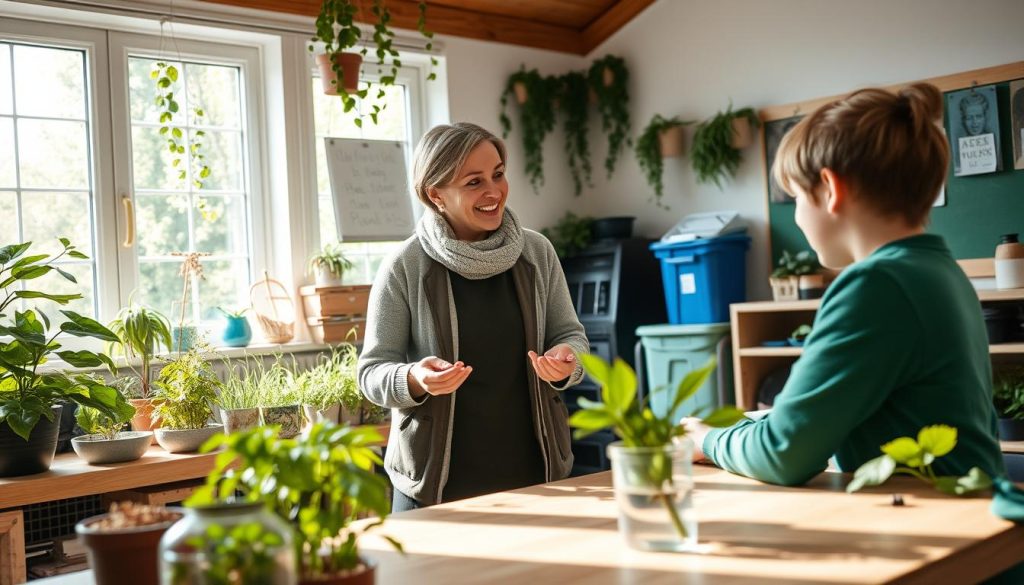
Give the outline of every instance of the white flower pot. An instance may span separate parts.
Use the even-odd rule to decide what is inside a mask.
[[[78,456],[90,464],[101,464],[134,461],[143,457],[151,442],[153,432],[149,431],[120,431],[114,439],[108,439],[98,434],[91,434],[72,438],[71,442],[74,450]]]

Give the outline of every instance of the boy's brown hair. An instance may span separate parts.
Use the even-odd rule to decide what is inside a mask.
[[[950,155],[945,136],[940,127],[942,112],[942,95],[934,85],[919,83],[903,88],[896,94],[880,89],[863,89],[823,106],[799,122],[781,141],[772,170],[773,176],[780,186],[790,194],[798,187],[816,201],[816,189],[821,185],[821,169],[828,168],[851,183],[856,196],[884,216],[900,216],[911,226],[923,225],[945,179]]]

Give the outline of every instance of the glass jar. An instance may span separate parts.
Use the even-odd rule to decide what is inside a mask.
[[[693,443],[689,438],[680,437],[670,444],[659,447],[628,447],[619,442],[608,445],[608,455],[611,461],[615,497],[619,507],[619,530],[630,546],[641,550],[664,551],[678,551],[693,550],[697,543],[697,522],[693,506],[693,490],[692,461]]]
[[[297,581],[296,568],[290,528],[285,522],[265,509],[263,503],[220,504],[186,509],[186,516],[171,527],[161,539],[159,552],[161,585],[295,585]]]

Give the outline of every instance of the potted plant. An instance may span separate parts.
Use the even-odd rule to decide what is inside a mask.
[[[89,566],[93,571],[96,582],[108,585],[156,585],[161,582],[158,573],[158,544],[163,533],[184,515],[180,509],[144,505],[131,502],[113,503],[109,512],[82,520],[76,524],[75,530],[86,548]]]
[[[391,415],[390,409],[375,404],[364,398],[362,401],[362,406],[360,416],[360,423],[370,425],[378,425],[382,424],[390,419]]]
[[[503,131],[503,137],[507,138],[511,130],[511,122],[506,111],[509,96],[515,95],[520,111],[519,125],[522,138],[523,153],[525,160],[525,172],[535,193],[539,193],[539,189],[544,183],[543,162],[543,143],[547,134],[553,130],[555,123],[555,111],[554,100],[557,81],[552,77],[541,76],[536,69],[527,70],[523,67],[508,78],[505,89],[501,96],[500,121]]]
[[[999,437],[1006,441],[1024,441],[1024,367],[1004,368],[998,372],[993,383],[993,398],[998,417],[998,425]]]
[[[552,228],[545,228],[540,231],[552,244],[558,257],[562,259],[570,257],[587,246],[592,238],[591,226],[593,222],[592,218],[586,217],[579,217],[571,212],[567,212]]]
[[[248,346],[252,338],[252,330],[246,318],[245,313],[250,309],[247,307],[236,310],[226,309],[218,306],[217,309],[225,318],[225,324],[221,339],[223,344],[228,347],[244,347]]]
[[[659,114],[655,114],[636,142],[635,151],[637,160],[646,177],[648,183],[654,190],[655,200],[659,206],[664,207],[661,202],[663,190],[662,176],[664,163],[662,159],[681,156],[682,152],[683,126],[693,123],[689,121],[681,121],[677,116],[667,120]]]
[[[222,384],[215,375],[211,366],[202,356],[197,348],[193,348],[174,359],[162,368],[155,383],[154,400],[154,415],[161,419],[161,426],[155,432],[158,444],[170,453],[195,452],[209,437],[221,431],[222,425],[208,423],[212,416],[212,405]]]
[[[569,424],[576,428],[574,436],[578,439],[609,427],[623,440],[609,445],[608,452],[612,465],[614,492],[619,505],[619,530],[632,547],[644,550],[690,550],[697,543],[697,524],[692,507],[692,441],[686,437],[686,430],[672,417],[683,402],[696,393],[717,366],[714,359],[685,376],[671,396],[670,406],[663,415],[654,414],[646,401],[637,399],[637,379],[631,367],[618,357],[611,366],[598,356],[583,354],[578,357],[587,374],[601,386],[601,402],[579,398],[580,409],[570,417]],[[703,418],[704,423],[713,427],[730,426],[743,418],[743,412],[729,405],[714,410]]]
[[[797,347],[803,346],[807,338],[812,331],[812,326],[808,324],[802,324],[794,329],[787,340],[789,345]]]
[[[87,434],[71,438],[73,448],[77,455],[90,464],[99,464],[132,461],[142,458],[151,442],[153,433],[149,431],[123,431],[124,426],[130,421],[135,413],[135,408],[126,402],[109,415],[92,407],[82,406],[77,409],[76,416],[77,423]]]
[[[784,250],[778,261],[775,269],[770,276],[770,283],[772,287],[774,300],[779,301],[797,300],[799,297],[800,277],[817,273],[821,268],[813,252],[805,250],[792,255],[788,250]]]
[[[314,367],[300,376],[305,417],[309,425],[325,421],[355,424],[360,424],[363,396],[358,387],[356,374],[357,352],[354,346],[345,344],[341,348],[334,350],[329,358],[323,359]]]
[[[315,286],[322,287],[341,286],[345,270],[351,270],[354,265],[343,253],[339,244],[328,244],[310,258],[308,264],[308,271],[315,276]]]
[[[138,382],[138,398],[129,399],[136,411],[131,423],[134,431],[150,431],[156,426],[152,418],[151,383],[151,364],[153,358],[162,346],[170,351],[172,345],[169,321],[164,315],[155,310],[142,306],[135,306],[130,299],[128,306],[121,309],[114,320],[108,326],[118,339],[107,344],[108,351],[113,355],[123,355],[126,359],[127,365]],[[133,362],[137,359],[141,362],[137,370]]]
[[[608,134],[608,149],[605,161],[605,166],[609,179],[612,174],[618,157],[623,148],[630,145],[629,135],[630,125],[628,85],[628,72],[623,59],[612,55],[608,55],[593,62],[588,72],[589,87],[595,96],[601,117],[603,131]]]
[[[578,71],[572,71],[559,77],[557,83],[557,97],[558,107],[563,117],[563,130],[565,137],[565,151],[574,186],[574,193],[579,197],[584,184],[591,186],[592,169],[590,160],[589,139],[589,89],[586,73]]]
[[[260,425],[260,395],[258,385],[247,366],[233,366],[228,360],[224,360],[223,365],[228,374],[218,396],[217,403],[221,411],[221,419],[224,426],[224,432],[229,434],[238,431],[256,427]]]
[[[58,324],[38,308],[18,309],[11,304],[22,299],[32,302],[51,301],[63,306],[83,296],[79,293],[59,294],[29,288],[35,279],[54,273],[71,282],[76,279],[54,262],[65,256],[81,259],[86,257],[65,238],[59,238],[63,249],[55,255],[45,254],[26,255],[32,242],[0,246],[0,336],[9,341],[0,341],[0,477],[32,474],[48,470],[56,450],[61,411],[65,401],[95,408],[109,416],[123,409],[126,404],[124,397],[115,389],[91,376],[55,371],[39,372],[39,365],[56,356],[73,367],[96,367],[105,365],[116,372],[113,362],[107,355],[87,350],[63,350],[58,335],[92,338],[102,341],[116,341],[116,335],[96,321],[70,310],[62,310],[63,321]],[[6,313],[7,308],[14,308],[13,315]]]
[[[756,127],[760,124],[756,113],[751,107],[733,111],[731,104],[726,111],[717,113],[714,117],[700,124],[694,136],[692,154],[693,167],[697,175],[698,183],[714,182],[720,189],[722,178],[734,176],[742,159],[740,149],[750,144],[743,144],[742,128],[746,127]],[[748,128],[746,135],[752,133]],[[737,133],[737,127],[742,131]]]
[[[390,509],[386,481],[372,470],[382,462],[371,447],[383,440],[375,428],[339,426],[331,423],[317,423],[308,433],[293,439],[280,438],[275,429],[262,428],[212,439],[203,449],[225,448],[205,483],[189,499],[187,505],[205,505],[226,499],[238,490],[243,501],[260,502],[291,526],[300,585],[374,583],[374,566],[361,558],[358,546],[360,536],[381,525]],[[379,520],[353,525],[353,521],[368,514],[376,516]],[[402,551],[401,545],[393,539],[385,537],[397,550]]]
[[[255,374],[260,401],[260,412],[263,425],[276,425],[280,427],[280,437],[291,438],[301,431],[302,423],[301,392],[293,370],[285,367],[280,354],[270,368],[266,368],[258,361],[255,368]]]

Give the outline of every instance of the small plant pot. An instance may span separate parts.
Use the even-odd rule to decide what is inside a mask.
[[[92,525],[107,517],[107,513],[80,521],[75,527],[76,532],[87,551],[88,563],[93,572],[97,585],[158,585],[160,581],[158,571],[158,547],[161,535],[177,521],[168,521],[150,525],[112,530],[99,530]]]
[[[295,405],[259,407],[264,425],[278,425],[280,428],[279,436],[282,438],[291,438],[296,436],[300,433],[302,426],[302,414],[300,405],[294,404]]]
[[[352,93],[357,92],[361,65],[363,58],[359,53],[343,52],[334,56],[334,61],[340,67],[343,76],[342,85],[346,93]],[[332,61],[330,56],[326,54],[317,54],[316,59],[321,75],[323,93],[327,95],[339,95],[337,84],[337,76],[332,66]]]
[[[998,434],[1000,439],[1006,441],[1024,441],[1024,420],[1014,419],[998,418]]]
[[[299,585],[373,585],[376,583],[375,574],[376,564],[364,558],[361,566],[353,570],[343,574],[329,575],[318,575],[314,578],[302,577],[298,580]]]
[[[682,156],[683,152],[683,126],[674,126],[661,131],[658,136],[659,142],[659,148],[662,158],[674,158]]]
[[[303,405],[304,421],[303,429],[308,429],[317,423],[328,421],[335,424],[339,422],[339,415],[341,408],[341,404],[335,404],[323,410],[317,410],[315,406],[307,405]]]
[[[52,409],[54,417],[53,422],[45,417],[41,417],[31,432],[27,441],[13,431],[6,422],[0,423],[0,477],[11,477],[35,474],[49,470],[55,454],[63,405],[54,405]]]
[[[792,276],[790,277],[773,277],[769,278],[774,301],[790,301],[799,299],[799,281],[798,277]]]
[[[315,285],[318,287],[331,287],[342,286],[343,273],[336,273],[318,265],[315,272]]]
[[[224,428],[224,432],[228,434],[260,426],[260,415],[259,408],[248,408],[225,410],[221,409],[221,418]]]
[[[162,448],[171,453],[187,453],[197,451],[206,440],[223,430],[223,426],[219,424],[214,424],[200,429],[178,429],[158,428],[155,432],[157,441]]]
[[[137,410],[131,421],[131,427],[133,431],[152,431],[160,425],[159,419],[153,419],[153,403],[151,399],[129,399],[129,403]],[[150,444],[156,444],[155,434],[152,434]]]
[[[815,299],[823,296],[826,289],[825,278],[823,274],[811,274],[807,275],[802,275],[798,277],[798,299]]]
[[[252,330],[245,316],[236,317],[230,316],[226,317],[225,326],[222,335],[222,343],[228,347],[244,347],[248,346],[252,339]]]
[[[340,408],[340,414],[339,423],[353,426],[362,424],[362,409],[358,408],[354,410],[347,408]]]
[[[604,87],[609,88],[614,84],[615,80],[615,76],[614,72],[611,68],[606,66],[602,71],[602,82]]]
[[[77,455],[91,465],[114,463],[139,460],[146,452],[151,443],[153,435],[152,431],[127,431],[119,433],[114,439],[108,439],[98,434],[91,434],[72,438],[72,446]]]
[[[518,81],[513,83],[513,91],[517,104],[521,105],[525,104],[528,98],[528,93],[527,86],[522,81]]]
[[[753,130],[750,121],[747,117],[738,117],[731,120],[732,132],[731,145],[734,149],[741,150],[750,146],[753,142]]]

